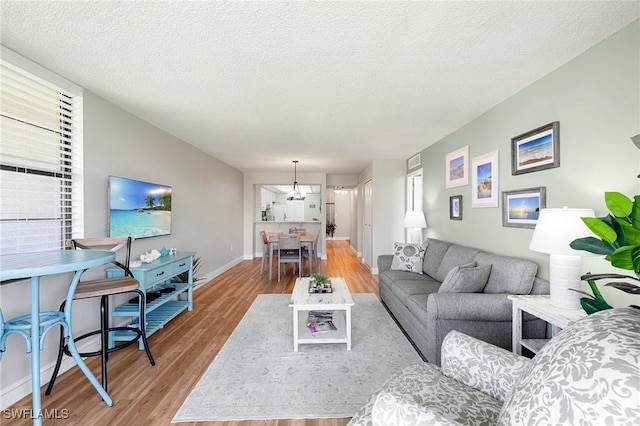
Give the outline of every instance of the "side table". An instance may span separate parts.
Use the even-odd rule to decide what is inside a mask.
[[[563,309],[551,305],[549,295],[511,295],[507,297],[513,302],[512,337],[512,349],[514,353],[522,355],[522,346],[536,354],[550,339],[523,339],[522,333],[523,329],[523,311],[540,318],[552,325],[552,336],[573,322],[586,316],[586,314],[582,309],[574,310]]]

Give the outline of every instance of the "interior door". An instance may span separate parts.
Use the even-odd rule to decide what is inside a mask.
[[[373,269],[372,248],[372,182],[370,180],[364,183],[363,198],[364,205],[363,212],[363,263]]]

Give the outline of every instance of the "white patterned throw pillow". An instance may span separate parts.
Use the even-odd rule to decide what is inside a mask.
[[[392,261],[391,270],[398,270],[418,273],[423,274],[423,262],[426,251],[426,245],[406,243],[396,243],[394,245],[394,256]]]

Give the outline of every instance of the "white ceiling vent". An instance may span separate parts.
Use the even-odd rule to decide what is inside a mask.
[[[421,164],[421,155],[420,153],[408,159],[408,169],[410,170],[420,166]]]

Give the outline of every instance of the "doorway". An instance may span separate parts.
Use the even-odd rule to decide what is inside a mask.
[[[363,248],[362,252],[363,256],[363,263],[373,269],[372,250],[372,207],[372,182],[370,180],[364,183],[363,192]]]

